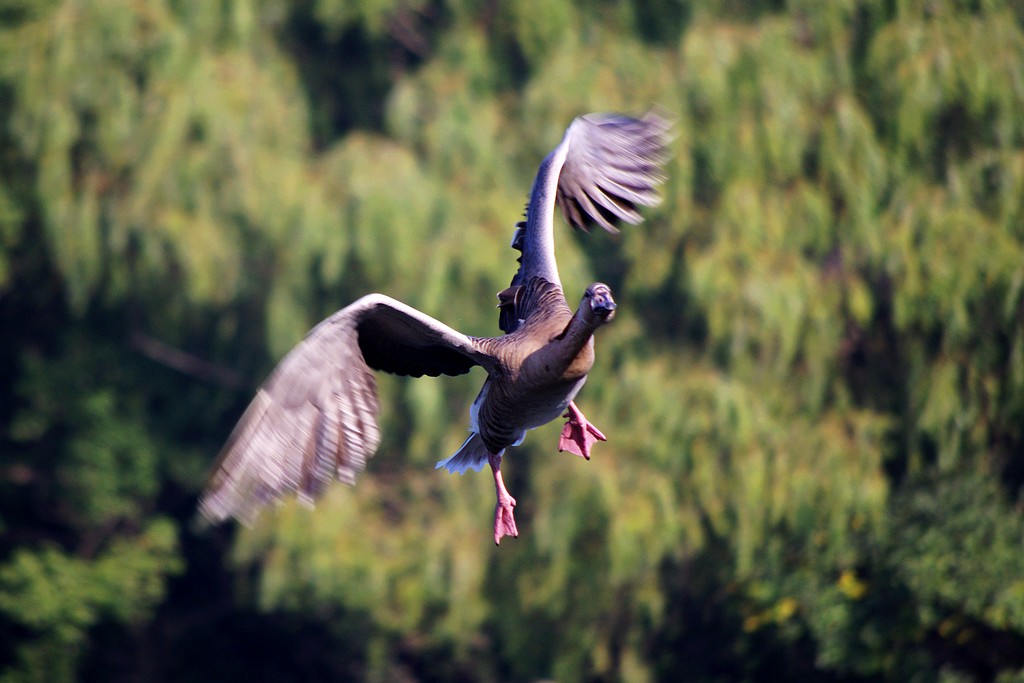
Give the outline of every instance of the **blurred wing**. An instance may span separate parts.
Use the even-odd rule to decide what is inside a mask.
[[[541,164],[532,189],[525,220],[517,224],[511,246],[522,252],[519,269],[512,280],[511,287],[523,286],[533,277],[540,277],[561,287],[554,250],[553,219],[555,205],[560,206],[564,217],[571,226],[585,230],[596,224],[611,232],[618,232],[616,225],[622,223],[639,224],[643,219],[637,209],[641,206],[656,206],[662,200],[655,189],[665,180],[664,165],[667,161],[671,122],[653,110],[640,119],[608,114],[591,114],[575,119],[560,143]],[[517,327],[517,319],[503,305],[499,321],[502,330],[509,333]]]
[[[666,180],[663,167],[669,157],[667,146],[671,123],[652,111],[641,119],[605,114],[592,114],[576,119],[568,131],[569,148],[557,185],[556,202],[562,209],[566,221],[574,227],[586,230],[595,223],[610,232],[617,232],[615,225],[621,222],[638,225],[643,219],[637,210],[638,206],[656,206],[662,201],[655,188]]]
[[[414,309],[384,295],[368,295],[321,322],[283,359],[263,385],[230,436],[220,456],[209,485],[200,502],[200,511],[209,521],[218,522],[231,517],[250,524],[262,506],[296,490],[304,501],[313,501],[335,477],[351,485],[381,441],[377,420],[379,407],[374,370],[413,376],[461,375],[477,364],[492,368],[496,361],[478,348],[475,340]]]

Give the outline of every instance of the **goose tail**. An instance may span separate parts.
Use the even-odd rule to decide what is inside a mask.
[[[473,432],[464,442],[457,452],[450,457],[437,463],[435,469],[445,468],[452,473],[464,474],[467,470],[480,471],[488,461],[488,451],[479,433]]]

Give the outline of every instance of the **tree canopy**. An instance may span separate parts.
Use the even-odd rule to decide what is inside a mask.
[[[656,0],[517,0],[314,0],[3,0],[0,19],[0,681],[260,680],[573,681],[1024,681],[1024,4],[1010,0]],[[292,503],[265,512],[253,528],[196,526],[195,501],[222,442],[273,363],[317,321],[368,291],[383,291],[473,335],[498,334],[493,294],[508,285],[517,254],[507,246],[538,164],[574,116],[591,111],[642,112],[655,105],[675,116],[675,136],[663,204],[619,236],[573,234],[557,219],[558,260],[570,300],[595,278],[611,284],[621,309],[598,339],[598,362],[578,402],[609,438],[588,462],[555,451],[558,424],[539,429],[506,458],[523,536],[496,549],[488,538],[493,497],[487,477],[455,477],[432,470],[460,444],[480,375],[443,379],[381,378],[383,445],[354,489],[335,485],[313,511]]]

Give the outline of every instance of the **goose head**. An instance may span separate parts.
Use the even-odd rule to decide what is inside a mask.
[[[593,283],[585,291],[579,310],[584,322],[593,327],[597,327],[607,323],[613,318],[616,305],[609,287],[602,283]]]

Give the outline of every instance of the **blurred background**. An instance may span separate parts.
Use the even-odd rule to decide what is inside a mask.
[[[1024,3],[993,0],[586,0],[216,0],[1,0],[0,14],[0,682],[25,681],[945,681],[1024,681]],[[536,431],[505,461],[522,537],[493,546],[491,478],[433,471],[461,443],[481,374],[442,380],[381,378],[384,443],[356,488],[334,487],[314,512],[290,503],[265,513],[254,527],[196,528],[195,500],[230,429],[275,361],[317,321],[370,290],[389,293],[473,335],[498,334],[494,293],[508,285],[518,255],[507,246],[539,162],[577,114],[608,110],[639,114],[657,105],[677,118],[664,204],[622,235],[574,235],[558,219],[558,254],[570,301],[593,279],[609,282],[621,307],[614,324],[599,333],[597,366],[578,404],[609,436],[590,462],[556,451],[558,423]]]

